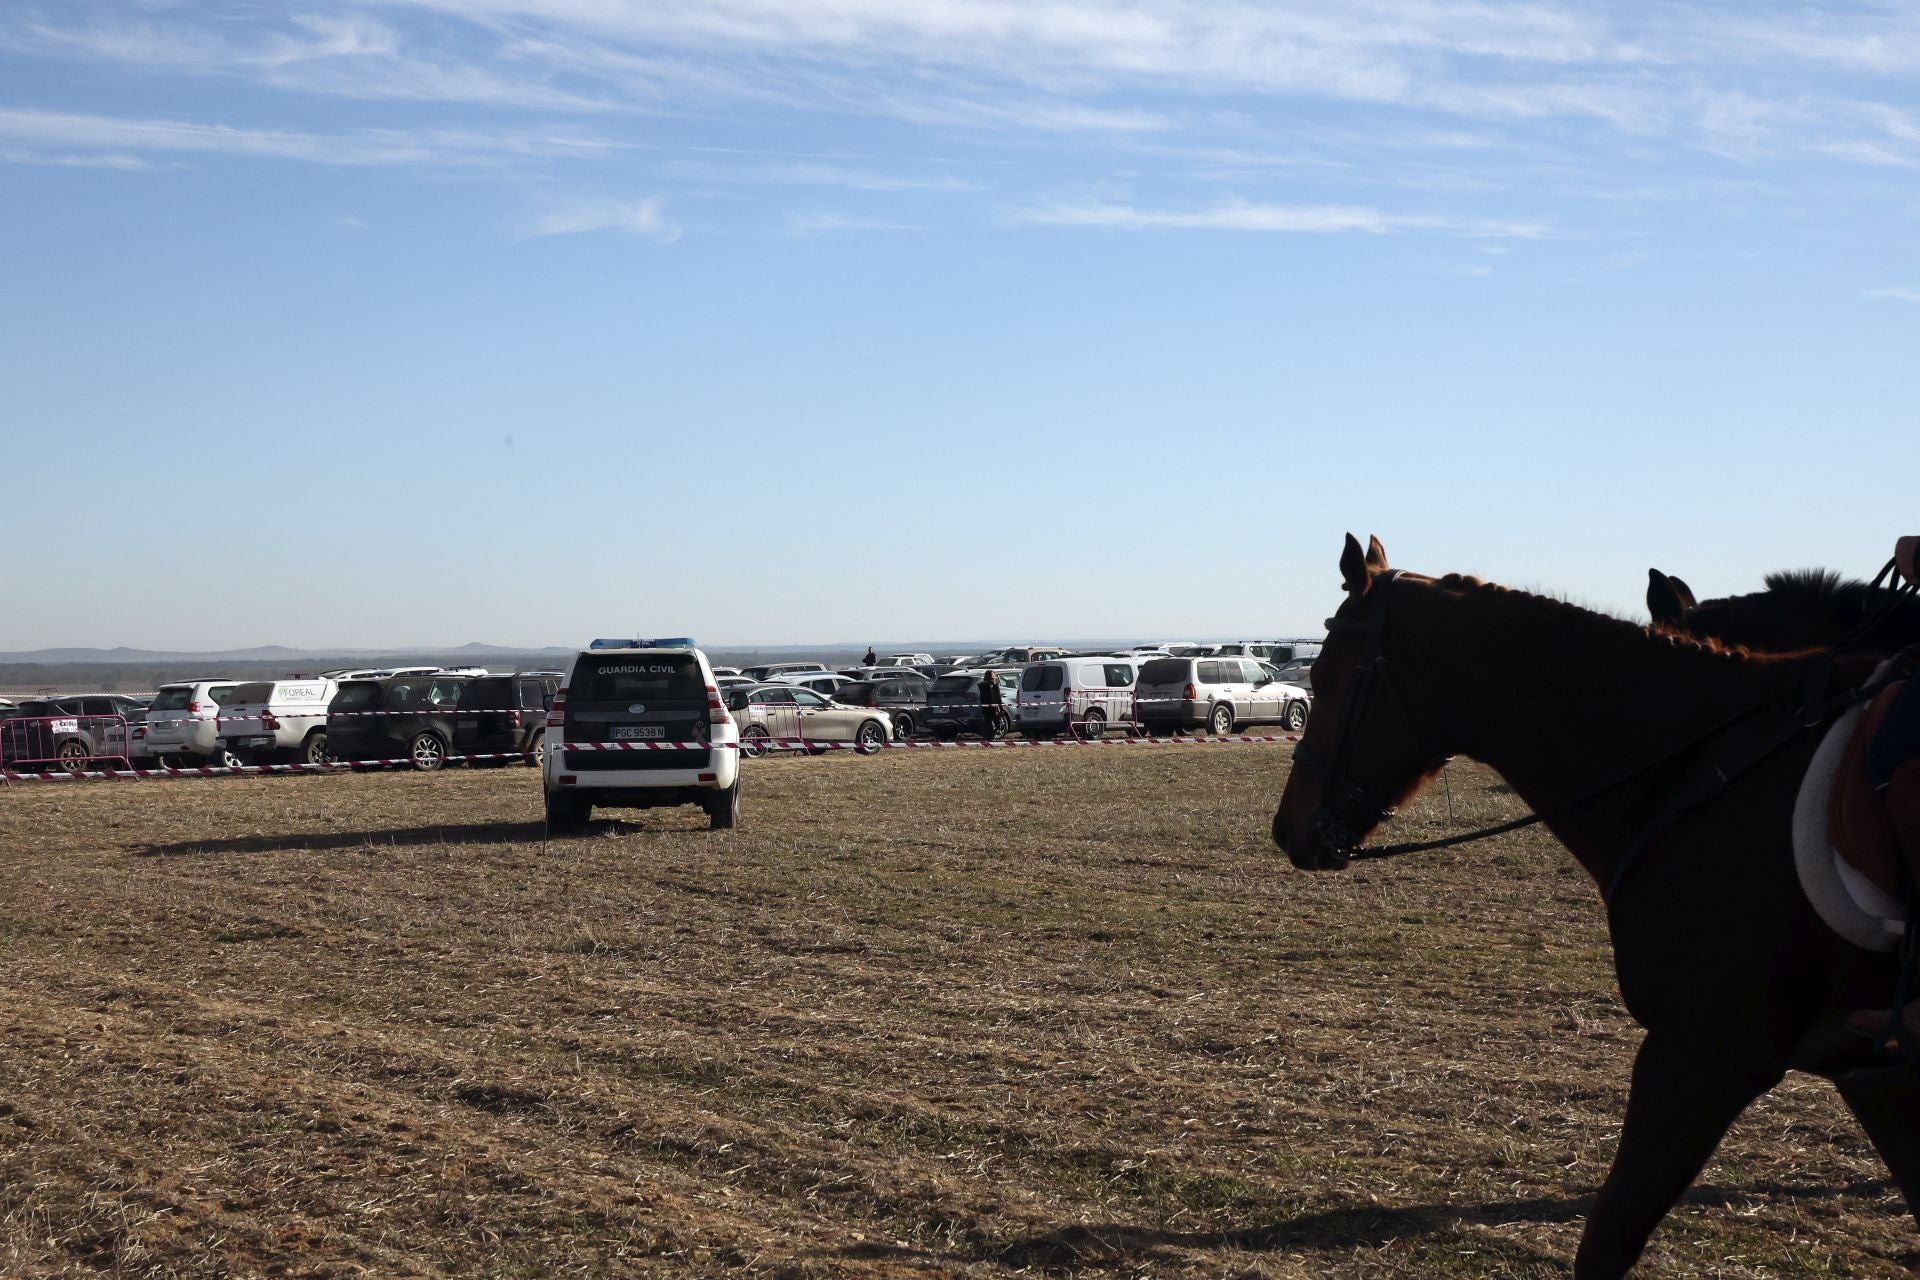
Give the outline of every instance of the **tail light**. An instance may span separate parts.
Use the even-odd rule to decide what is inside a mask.
[[[555,693],[547,716],[546,727],[550,729],[559,729],[564,727],[564,711],[567,694],[563,688]]]
[[[188,712],[198,714],[202,709],[201,704],[196,701],[191,701],[188,706]]]
[[[1198,696],[1198,691],[1197,686],[1193,683],[1188,683],[1184,688],[1182,696],[1184,700],[1190,701],[1197,700]]]
[[[732,724],[732,719],[715,686],[709,685],[707,689],[709,715],[707,720],[708,726],[728,725]]]
[[[513,729],[518,729],[522,726],[521,714],[517,709],[508,713],[508,726]]]
[[[281,728],[280,720],[269,711],[263,711],[261,718],[263,729],[276,731]]]

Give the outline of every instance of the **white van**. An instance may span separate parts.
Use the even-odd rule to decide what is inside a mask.
[[[146,730],[139,753],[168,765],[185,764],[228,763],[215,757],[224,750],[219,740],[222,727],[217,718],[240,682],[230,678],[174,682],[160,686],[149,706]]]
[[[1015,706],[1015,727],[1029,739],[1050,738],[1067,731],[1088,739],[1103,736],[1108,725],[1134,723],[1134,689],[1139,665],[1128,656],[1060,657],[1031,663],[1022,670]]]
[[[221,711],[220,740],[222,747],[248,761],[271,758],[291,757],[306,765],[326,763],[327,709],[339,685],[333,678],[317,677],[241,684],[235,688]]]

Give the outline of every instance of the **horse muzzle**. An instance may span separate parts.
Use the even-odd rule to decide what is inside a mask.
[[[1359,839],[1351,827],[1328,808],[1322,807],[1314,812],[1307,826],[1304,839],[1291,841],[1283,831],[1277,815],[1274,825],[1274,840],[1298,869],[1305,870],[1339,870],[1349,866],[1352,851],[1358,847]]]

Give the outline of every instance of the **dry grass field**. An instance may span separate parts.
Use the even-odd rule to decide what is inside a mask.
[[[1637,1030],[1618,1005],[1595,891],[1548,838],[1532,833],[1334,876],[1293,872],[1265,834],[1291,758],[1287,747],[908,753],[751,762],[741,829],[710,834],[695,810],[635,814],[543,848],[533,770],[34,786],[0,792],[0,1275],[17,1276],[1521,1277],[1563,1275],[1615,1134]],[[1741,1120],[1691,1196],[1661,1229],[1640,1272],[1649,1276],[1880,1276],[1905,1273],[1920,1242],[1881,1166],[1824,1082],[1795,1076]],[[1518,812],[1489,774],[1456,765],[1450,803],[1463,825]],[[1435,789],[1400,825],[1412,834],[1440,832],[1450,797]]]

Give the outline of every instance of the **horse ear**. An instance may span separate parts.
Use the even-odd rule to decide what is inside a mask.
[[[1376,536],[1370,535],[1368,548],[1366,556],[1366,565],[1373,572],[1385,572],[1389,567],[1383,545]]]
[[[1369,578],[1367,555],[1362,550],[1358,541],[1352,534],[1347,533],[1340,563],[1344,588],[1349,594],[1357,595],[1365,592]]]
[[[1655,625],[1672,626],[1680,623],[1686,611],[1697,603],[1692,593],[1683,581],[1663,573],[1656,568],[1650,568],[1647,595],[1648,610]]]

